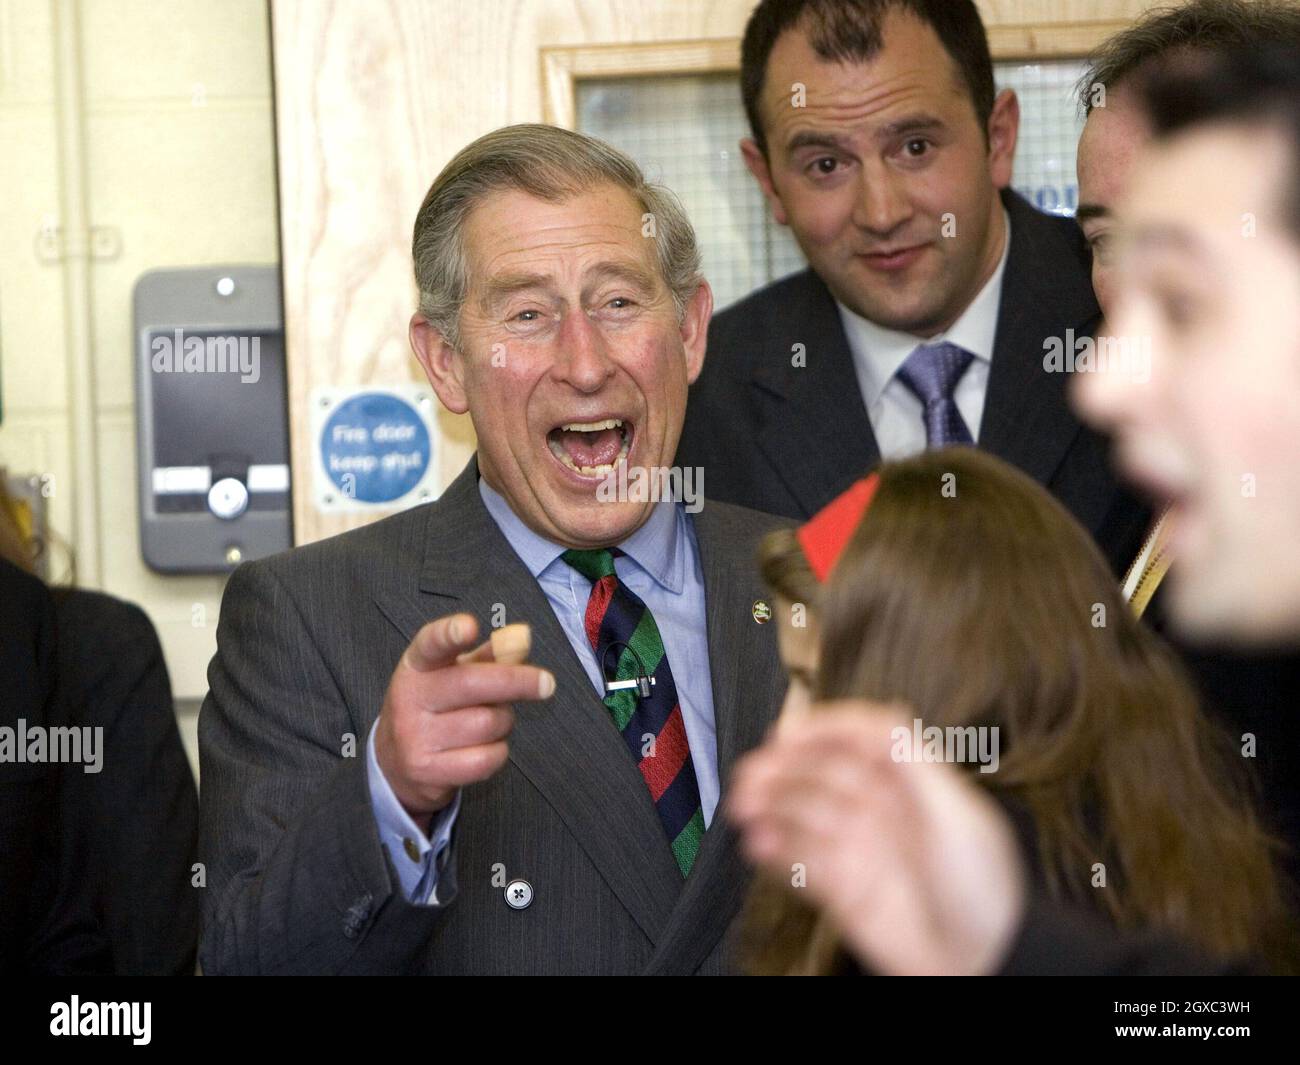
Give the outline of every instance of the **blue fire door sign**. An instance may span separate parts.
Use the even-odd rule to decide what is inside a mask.
[[[391,507],[409,505],[433,498],[431,479],[434,453],[431,398],[426,394],[403,395],[394,390],[361,391],[337,399],[325,392],[315,398],[319,465],[317,471],[317,505],[323,510],[365,509],[364,505]]]

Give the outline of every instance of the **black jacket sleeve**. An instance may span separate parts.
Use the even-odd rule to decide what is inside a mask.
[[[1039,889],[1031,893],[1020,928],[998,975],[1192,976],[1242,974],[1250,971],[1244,964],[1213,961],[1173,938],[1152,933],[1123,933],[1099,917],[1055,902]]]

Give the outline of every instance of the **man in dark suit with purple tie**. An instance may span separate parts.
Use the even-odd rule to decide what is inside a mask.
[[[1042,215],[1009,188],[1020,117],[1014,92],[995,93],[992,64],[982,22],[971,0],[824,2],[817,0],[763,0],[750,18],[742,49],[742,93],[753,135],[740,147],[778,222],[790,227],[811,267],[767,287],[714,316],[704,371],[692,390],[678,462],[705,468],[712,497],[793,518],[807,518],[879,461],[946,444],[971,442],[1016,465],[1052,491],[1092,533],[1118,573],[1124,571],[1141,544],[1149,510],[1116,483],[1102,437],[1081,425],[1066,401],[1072,359],[1051,358],[1083,336],[1098,311],[1089,280],[1090,258],[1074,220]]]

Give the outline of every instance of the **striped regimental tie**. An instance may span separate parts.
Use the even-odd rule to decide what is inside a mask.
[[[613,558],[623,553],[617,549],[567,550],[562,556],[565,562],[594,583],[585,613],[585,629],[607,684],[652,677],[654,681],[645,695],[634,686],[608,691],[603,699],[635,760],[649,790],[683,878],[691,872],[705,828],[699,790],[676,688],[659,629],[648,606],[618,579]]]

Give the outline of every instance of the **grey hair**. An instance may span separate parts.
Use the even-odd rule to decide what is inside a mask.
[[[460,343],[458,323],[468,286],[468,266],[462,235],[470,213],[491,193],[515,189],[552,203],[603,184],[611,183],[630,192],[650,217],[660,273],[671,293],[680,322],[689,301],[701,282],[700,255],[693,228],[677,197],[664,186],[647,181],[637,164],[627,155],[594,137],[545,124],[518,124],[498,129],[475,140],[452,158],[433,182],[415,218],[412,253],[420,314],[456,348]]]

